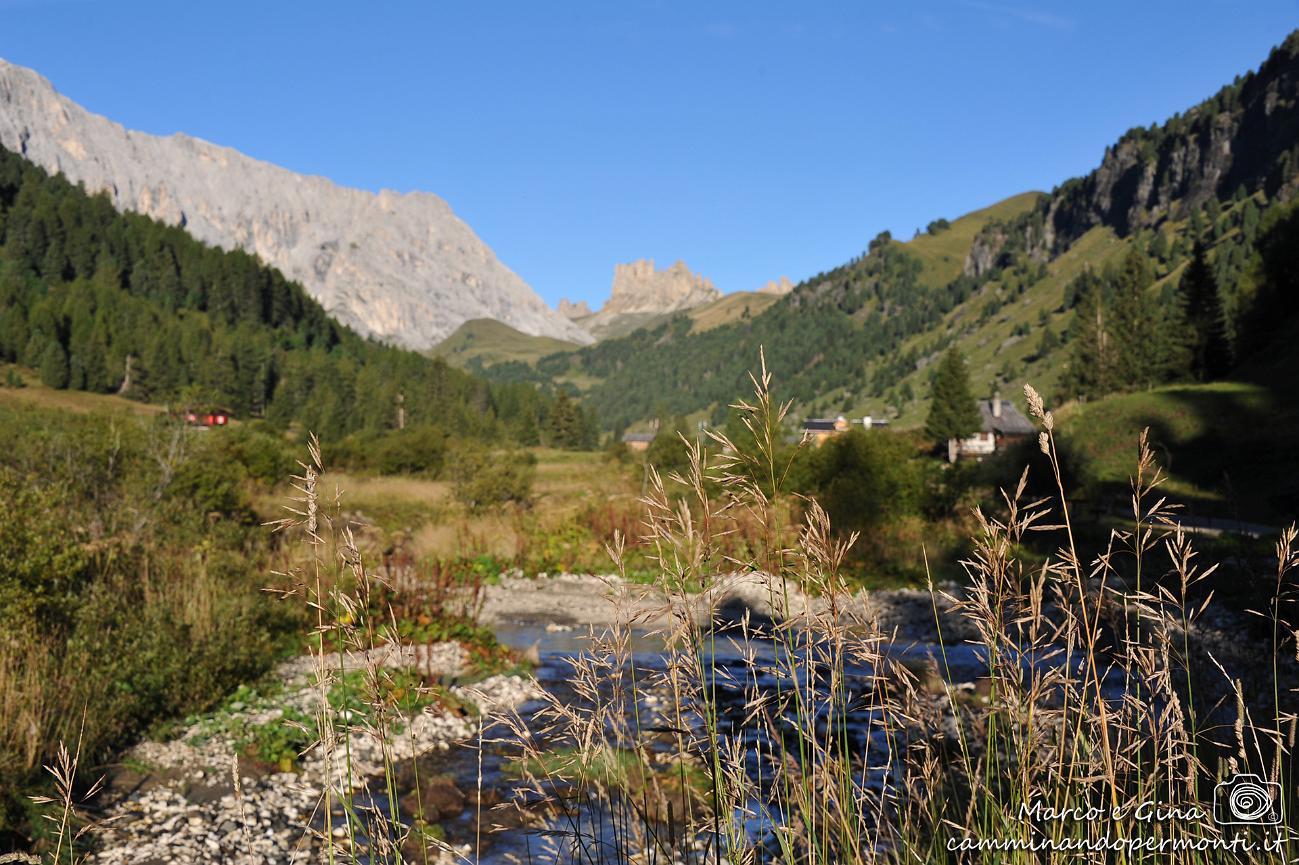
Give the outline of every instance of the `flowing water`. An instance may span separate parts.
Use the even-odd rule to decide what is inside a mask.
[[[502,724],[495,724],[483,730],[481,749],[476,741],[421,760],[423,777],[445,776],[467,795],[464,809],[438,821],[449,840],[479,850],[479,863],[536,863],[570,859],[555,852],[568,832],[610,836],[619,829],[599,807],[576,806],[566,818],[555,818],[538,829],[533,797],[517,791],[517,773],[511,765],[518,752],[517,743]],[[773,751],[768,731],[748,722],[747,704],[752,694],[787,694],[796,686],[807,688],[806,670],[816,668],[804,658],[791,665],[781,657],[787,651],[771,640],[753,637],[742,641],[721,632],[712,643],[704,666],[714,674],[718,728],[724,737],[739,737],[750,778],[761,777],[763,756]],[[537,622],[513,622],[497,627],[497,639],[513,648],[534,653],[539,660],[534,672],[539,685],[563,701],[577,701],[573,686],[573,661],[589,649],[590,637],[586,629],[558,627]],[[891,745],[866,706],[874,674],[865,664],[847,663],[843,672],[848,712],[834,731],[837,738],[854,755],[888,754]],[[969,688],[988,672],[986,654],[978,647],[962,643],[945,647],[927,641],[889,648],[890,654],[911,668],[936,670],[944,681]],[[664,671],[665,659],[662,640],[648,632],[634,631],[630,644],[637,674],[644,679]],[[656,714],[653,695],[624,710],[638,713],[643,723]],[[868,786],[879,787],[892,769],[885,760],[866,780]],[[539,700],[518,709],[525,722],[543,707]],[[1035,664],[1061,664],[1061,657],[1024,659],[1025,670]],[[1114,695],[1122,692],[1122,681],[1107,677],[1105,690]],[[820,734],[826,734],[829,718],[814,718]],[[749,829],[761,835],[767,827],[751,821]],[[477,790],[484,790],[482,808],[477,807]],[[519,808],[490,807],[511,802]],[[383,802],[375,802],[377,810],[386,811]]]

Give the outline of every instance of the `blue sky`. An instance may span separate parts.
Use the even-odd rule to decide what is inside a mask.
[[[79,2],[75,0],[0,0],[0,56],[40,71],[69,97],[132,128],[163,134],[181,130],[284,166],[368,189],[428,190],[441,195],[545,300],[605,298],[615,263],[650,256],[663,265],[679,258],[727,291],[753,289],[782,274],[798,280],[856,256],[882,228],[904,238],[936,216],[950,218],[1026,189],[1046,189],[1097,164],[1105,147],[1127,128],[1154,122],[1191,105],[1258,63],[1299,21],[1299,0],[1104,2],[796,3],[540,2],[499,3]]]

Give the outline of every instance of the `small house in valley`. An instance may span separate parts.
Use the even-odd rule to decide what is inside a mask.
[[[1001,399],[1000,394],[994,394],[993,399],[977,401],[982,427],[970,437],[962,439],[951,439],[948,443],[948,460],[953,463],[959,458],[972,458],[977,460],[1003,450],[1017,442],[1036,434],[1036,429],[1032,423],[1011,401]]]
[[[652,432],[628,432],[623,435],[622,440],[625,445],[630,451],[637,452],[643,452],[647,450],[654,439],[656,434]]]
[[[812,442],[815,446],[819,446],[832,437],[842,434],[850,429],[850,422],[841,414],[838,418],[828,419],[822,419],[810,418],[805,420],[803,424],[803,440]]]
[[[200,429],[208,429],[216,427],[224,427],[228,425],[232,414],[225,408],[187,408],[182,415],[186,424],[193,428]]]
[[[860,424],[865,431],[889,426],[889,420],[867,416],[863,418],[850,420],[841,415],[836,418],[830,419],[819,419],[811,418],[804,421],[802,429],[802,440],[818,447],[831,438],[846,432],[855,424]]]

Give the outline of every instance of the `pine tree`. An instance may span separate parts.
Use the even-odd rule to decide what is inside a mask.
[[[1149,251],[1151,255],[1162,263],[1168,259],[1169,253],[1169,246],[1167,238],[1162,228],[1155,230],[1151,241],[1149,245]]]
[[[580,406],[571,399],[567,392],[560,390],[557,394],[546,421],[546,439],[549,446],[565,449],[580,449],[584,446],[587,436],[585,420]]]
[[[1044,358],[1055,351],[1060,346],[1060,340],[1056,333],[1049,326],[1042,328],[1035,354],[1038,359]]]
[[[1161,331],[1159,315],[1149,291],[1153,281],[1146,259],[1135,249],[1131,249],[1118,270],[1108,276],[1113,295],[1111,332],[1113,336],[1114,379],[1117,387],[1124,390],[1149,388],[1165,379],[1174,349],[1166,332]]]
[[[1104,283],[1090,270],[1086,270],[1071,283],[1069,290],[1076,299],[1074,305],[1076,312],[1070,327],[1070,363],[1063,385],[1068,396],[1083,398],[1094,398],[1114,389],[1114,349],[1111,331],[1112,321]]]
[[[967,367],[965,359],[958,349],[952,347],[942,358],[932,380],[930,409],[925,428],[926,435],[938,442],[944,442],[956,438],[965,438],[980,428],[980,417],[975,400],[971,392]]]
[[[1223,377],[1230,367],[1231,357],[1221,296],[1203,246],[1197,243],[1191,261],[1182,277],[1179,287],[1187,328],[1191,373],[1199,382]]]
[[[39,371],[42,382],[51,388],[62,389],[68,387],[70,375],[68,357],[62,345],[56,340],[51,340],[46,345],[42,353]]]
[[[1249,198],[1242,207],[1241,216],[1241,232],[1246,242],[1251,244],[1256,239],[1261,220],[1261,213],[1253,198]]]

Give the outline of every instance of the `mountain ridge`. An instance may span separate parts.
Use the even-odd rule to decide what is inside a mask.
[[[183,227],[199,240],[224,248],[250,251],[300,284],[338,320],[363,334],[409,348],[426,349],[448,336],[465,320],[494,318],[526,333],[588,344],[592,337],[547,306],[520,277],[504,265],[440,197],[428,192],[367,191],[345,187],[323,177],[300,174],[184,133],[162,136],[130,130],[65,98],[39,73],[0,59],[0,143],[49,171],[108,195],[115,206]]]
[[[1259,68],[1161,125],[1130,131],[1110,147],[1092,172],[1060,183],[1050,194],[1024,193],[951,222],[936,219],[924,234],[903,244],[884,231],[857,258],[811,277],[757,315],[702,331],[684,314],[653,322],[644,330],[539,361],[532,373],[513,364],[483,371],[506,379],[563,380],[582,389],[606,424],[616,429],[665,411],[721,423],[728,403],[745,392],[747,373],[764,347],[769,368],[802,412],[890,414],[903,425],[917,425],[924,416],[929,364],[947,347],[959,347],[969,358],[976,387],[1014,392],[1027,380],[1048,391],[1062,382],[1069,360],[1062,350],[1076,316],[1070,286],[1083,272],[1099,273],[1135,248],[1148,263],[1165,302],[1197,242],[1209,248],[1214,274],[1229,310],[1248,303],[1252,247],[1265,211],[1299,198],[1299,31],[1284,40]]]

